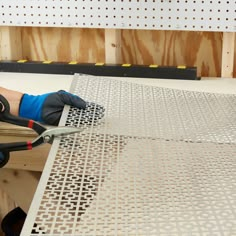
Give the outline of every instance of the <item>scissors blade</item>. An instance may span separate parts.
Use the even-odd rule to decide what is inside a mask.
[[[53,141],[55,137],[64,136],[62,135],[67,135],[75,133],[81,132],[85,129],[82,128],[70,127],[54,127],[56,128],[52,128],[48,129],[45,131],[34,140],[31,143],[32,147],[36,147],[43,144],[44,143],[48,143],[52,144]]]
[[[81,132],[85,129],[73,127],[54,127],[56,128],[51,128],[47,130],[41,134],[45,137],[47,136],[52,137],[57,137],[71,134]]]

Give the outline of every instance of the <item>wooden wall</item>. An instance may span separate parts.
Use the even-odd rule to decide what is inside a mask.
[[[235,37],[231,38],[231,43],[227,42],[224,44],[230,48],[223,52],[223,32],[217,32],[162,31],[154,30],[114,30],[115,34],[110,37],[110,30],[100,29],[59,28],[29,27],[0,27],[0,59],[5,60],[15,60],[22,59],[42,61],[47,60],[67,62],[74,61],[88,63],[104,62],[109,63],[114,63],[114,56],[116,63],[125,63],[145,65],[154,64],[165,66],[174,66],[178,65],[197,66],[199,76],[208,77],[220,77],[222,74],[222,62],[223,58],[228,63],[233,64],[225,67],[231,69],[230,77],[236,77],[236,60],[229,59],[231,55],[236,59]]]

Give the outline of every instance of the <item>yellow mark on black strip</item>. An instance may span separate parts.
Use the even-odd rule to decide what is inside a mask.
[[[105,64],[103,63],[96,63],[95,66],[103,66]]]
[[[179,69],[186,69],[186,66],[182,65],[176,67]]]
[[[43,64],[51,64],[53,62],[48,60],[47,61],[43,61]]]
[[[78,63],[77,61],[72,61],[67,64],[69,64],[74,65]]]
[[[17,63],[24,63],[28,61],[23,59],[22,60],[18,60]]]
[[[148,66],[151,68],[157,68],[159,66],[155,64],[152,64]]]
[[[130,64],[122,64],[122,67],[130,67],[132,65]]]

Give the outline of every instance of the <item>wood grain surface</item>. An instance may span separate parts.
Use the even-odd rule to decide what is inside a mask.
[[[38,61],[47,60],[67,62],[71,61],[86,62],[91,62],[104,61],[105,54],[104,49],[104,30],[88,29],[66,28],[42,28],[22,27],[22,44],[23,58],[30,60],[34,60]]]
[[[221,77],[222,49],[223,32],[217,32],[174,31],[142,30],[119,30],[120,37],[119,42],[120,42],[119,49],[121,52],[118,62],[142,65],[156,64],[164,66],[176,66],[180,65],[193,66],[197,66],[199,76],[208,77]],[[104,55],[109,53],[109,39],[105,41],[105,29],[60,28],[32,27],[0,27],[0,41],[2,45],[0,49],[0,59],[25,59],[39,61],[49,60],[66,62],[75,61],[82,63],[90,63],[105,62],[109,56]],[[234,60],[233,76],[236,77],[236,60]],[[232,48],[234,51],[234,57],[236,57],[236,49]],[[8,39],[5,34],[9,34]],[[110,45],[111,49],[115,45]],[[11,40],[17,37],[17,40]],[[116,52],[110,51],[114,54]]]
[[[122,39],[123,45],[122,49],[123,61],[135,64],[156,64],[164,66],[174,66],[178,65],[197,66],[199,76],[216,77],[220,76],[221,69],[221,57],[222,33],[203,32],[161,31],[130,30],[122,32]]]

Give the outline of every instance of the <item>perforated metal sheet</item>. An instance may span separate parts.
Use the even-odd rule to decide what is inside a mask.
[[[82,112],[74,108],[67,108],[63,114],[61,125],[76,126],[84,127],[84,131],[76,135],[71,135],[54,142],[45,170],[25,224],[22,235],[66,236],[92,236],[103,235],[116,236],[120,235],[165,236],[204,236],[208,235],[227,236],[236,234],[236,95],[216,94],[177,90],[126,82],[115,79],[76,75],[70,90],[87,100],[103,106],[106,110],[103,117],[101,107],[96,110],[91,106]]]
[[[90,27],[94,28],[149,29],[181,30],[220,31],[236,31],[236,22],[235,18],[236,12],[236,4],[235,0],[230,0],[212,1],[206,0],[202,1],[198,0],[187,0],[183,1],[165,0],[160,0],[154,1],[148,0],[144,1],[116,0],[111,1],[103,0],[62,0],[58,1],[52,0],[14,0],[8,1],[4,0],[0,0],[0,25],[34,26],[67,27]]]

